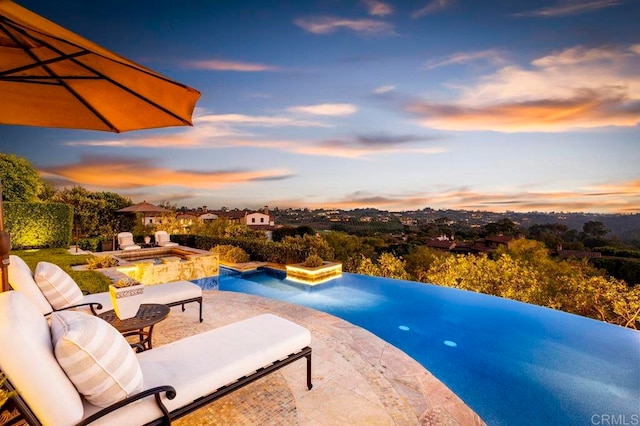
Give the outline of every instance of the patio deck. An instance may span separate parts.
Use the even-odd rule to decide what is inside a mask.
[[[173,423],[180,426],[201,425],[391,425],[484,425],[483,421],[452,392],[418,363],[398,349],[365,330],[328,314],[300,306],[245,294],[211,290],[203,293],[204,323],[198,323],[196,309],[189,306],[183,314],[178,307],[174,307],[168,319],[158,324],[154,330],[154,345],[159,346],[174,340],[263,313],[273,313],[307,327],[312,332],[313,364],[313,390],[307,391],[305,384],[305,362],[297,362],[251,384]]]

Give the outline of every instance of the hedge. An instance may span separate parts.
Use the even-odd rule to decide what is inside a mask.
[[[214,247],[220,245],[233,245],[241,248],[249,255],[251,260],[256,261],[265,261],[283,264],[299,263],[304,261],[307,257],[313,254],[317,254],[324,259],[329,260],[333,259],[333,254],[330,249],[318,252],[314,248],[306,245],[302,239],[299,244],[294,245],[283,242],[276,242],[265,240],[215,237],[196,235],[172,235],[172,240],[180,244],[205,250],[209,250]]]
[[[11,234],[12,248],[17,249],[46,248],[68,248],[71,241],[73,222],[73,207],[66,204],[60,203],[38,203],[4,202],[4,214],[5,230]]]

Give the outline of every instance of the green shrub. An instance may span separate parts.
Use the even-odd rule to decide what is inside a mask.
[[[105,255],[107,256],[99,256],[91,257],[87,259],[87,269],[99,269],[113,267],[118,265],[118,261],[111,256]]]
[[[250,258],[248,254],[241,248],[236,246],[230,245],[219,245],[211,249],[211,251],[218,254],[221,261],[231,263],[244,263],[249,262]]]
[[[303,263],[303,266],[313,268],[319,267],[323,265],[324,263],[323,259],[319,256],[314,254],[309,256],[308,256]]]
[[[73,210],[71,206],[60,203],[37,203],[5,202],[4,207],[5,229],[11,234],[12,244],[13,249],[48,248],[66,248],[70,245],[73,221]]]
[[[90,237],[88,238],[83,238],[78,240],[78,246],[80,249],[89,251],[96,252],[101,250],[101,245],[103,238],[101,237]]]

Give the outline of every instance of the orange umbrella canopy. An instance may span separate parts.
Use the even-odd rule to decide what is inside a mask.
[[[187,125],[191,125],[191,117],[200,93],[194,89],[174,81],[114,53],[8,0],[0,0],[0,120],[0,124],[99,130],[117,132],[142,129]]]

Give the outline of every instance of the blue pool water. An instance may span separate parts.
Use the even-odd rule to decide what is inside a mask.
[[[211,284],[221,290],[247,293],[294,303],[330,313],[368,330],[407,353],[429,370],[467,403],[490,425],[578,425],[605,424],[602,419],[615,419],[620,424],[640,424],[640,332],[557,311],[486,295],[420,283],[351,274],[313,288],[300,286],[284,279],[284,274],[271,270],[242,275],[225,270],[218,280],[198,282],[205,288]]]

